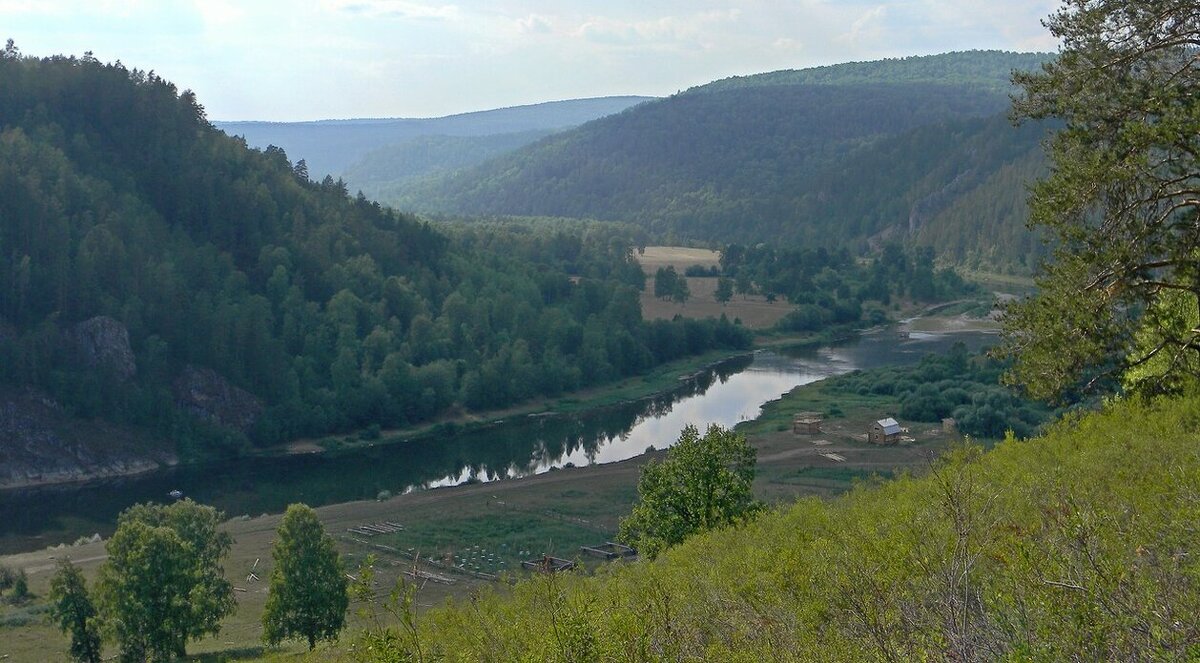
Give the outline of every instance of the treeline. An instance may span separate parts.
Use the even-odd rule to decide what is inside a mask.
[[[756,86],[781,85],[798,85],[942,82],[975,87],[1006,93],[1012,88],[1011,75],[1014,70],[1029,71],[1034,70],[1054,56],[1043,53],[1023,53],[988,50],[973,50],[925,56],[914,56],[862,62],[853,62],[796,70],[783,70],[748,76],[734,76],[690,89],[689,93],[714,92]]]
[[[899,417],[906,420],[926,422],[938,422],[947,417],[953,417],[960,432],[977,438],[1000,439],[1009,431],[1022,438],[1036,434],[1045,423],[1061,416],[1062,410],[1049,407],[1045,403],[1024,398],[1012,390],[1000,385],[1000,377],[1009,365],[984,355],[969,355],[963,343],[956,343],[946,355],[926,355],[917,366],[893,367],[854,372],[827,380],[827,389],[834,392],[895,396],[900,402]]]
[[[84,57],[26,58],[11,49],[0,64],[0,243],[0,381],[42,388],[76,417],[100,417],[150,428],[177,441],[186,455],[245,443],[242,434],[209,426],[176,407],[179,374],[188,364],[208,368],[261,399],[266,409],[244,434],[258,444],[372,425],[395,426],[431,418],[458,403],[474,408],[499,406],[627,376],[687,353],[749,344],[749,334],[725,321],[643,322],[637,300],[643,277],[632,257],[633,238],[612,227],[577,233],[521,230],[447,234],[363,198],[351,198],[340,180],[309,181],[303,162],[292,165],[281,149],[255,151],[211,128],[194,96],[149,73]],[[89,365],[79,353],[76,323],[103,314],[125,326],[137,369],[130,374]]]
[[[884,309],[902,299],[918,302],[936,302],[978,294],[979,286],[965,281],[952,269],[938,268],[933,263],[933,252],[930,248],[905,249],[894,242],[885,245],[879,254],[867,263],[854,258],[846,248],[830,251],[823,248],[780,248],[761,244],[752,248],[733,243],[722,250],[720,261],[723,275],[733,282],[726,287],[736,294],[758,293],[772,301],[782,295],[796,308],[779,323],[780,328],[789,331],[816,331],[829,326],[860,323],[879,324],[888,318]]]

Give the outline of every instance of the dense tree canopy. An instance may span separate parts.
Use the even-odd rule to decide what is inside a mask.
[[[184,458],[240,451],[247,439],[258,445],[374,425],[389,428],[429,419],[451,407],[492,408],[632,375],[658,363],[716,347],[745,347],[750,335],[728,323],[704,321],[694,343],[676,344],[691,322],[645,323],[636,299],[645,279],[632,254],[636,236],[617,226],[485,226],[481,231],[442,231],[346,192],[344,184],[329,177],[315,183],[278,148],[259,152],[211,128],[194,96],[149,73],[85,58],[28,58],[13,53],[0,60],[0,290],[0,382],[43,389],[72,414],[143,426],[175,442]],[[180,407],[180,380],[189,366],[203,366],[263,401],[263,413],[245,430],[222,429]],[[75,328],[97,314],[111,317],[126,326],[137,371],[131,376],[112,375],[81,360]]]
[[[1033,191],[1033,223],[1048,229],[1059,240],[1053,261],[1039,280],[1039,294],[1010,309],[1006,326],[1007,351],[1018,359],[1010,379],[1042,397],[1060,396],[1078,388],[1113,386],[1123,375],[1134,390],[1173,390],[1198,373],[1200,360],[1200,162],[1200,12],[1194,2],[1183,0],[1067,0],[1047,24],[1062,43],[1062,54],[1039,73],[1016,76],[1025,92],[1015,105],[1020,117],[1060,118],[1066,125],[1048,145],[1053,172]]]
[[[312,508],[302,504],[294,504],[288,507],[277,530],[272,552],[274,566],[271,572],[268,598],[263,613],[264,641],[273,645],[290,638],[305,639],[311,651],[318,640],[334,640],[344,627],[348,600],[348,582],[343,565],[332,538],[326,533]]]
[[[662,461],[652,460],[643,467],[638,486],[638,500],[632,513],[620,523],[620,539],[637,548],[640,554],[651,558],[695,533],[735,523],[755,513],[761,505],[753,499],[752,486],[755,470],[755,451],[743,436],[716,425],[711,425],[702,437],[695,426],[688,425]]]
[[[168,662],[184,657],[187,641],[219,632],[222,619],[235,610],[232,586],[225,577],[222,564],[233,542],[229,534],[216,529],[224,515],[211,508],[186,499],[169,505],[139,504],[124,511],[119,518],[116,531],[106,544],[107,558],[101,568],[96,587],[99,607],[106,627],[121,649],[121,661]]]

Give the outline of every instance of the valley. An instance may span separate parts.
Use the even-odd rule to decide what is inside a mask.
[[[1200,660],[1200,262],[1200,54],[1194,2],[1066,1],[1047,18],[1040,2],[936,11],[911,3],[750,3],[732,9],[527,3],[437,5],[409,2],[204,3],[188,8],[0,2],[0,21],[17,33],[0,51],[0,662],[488,662]]]

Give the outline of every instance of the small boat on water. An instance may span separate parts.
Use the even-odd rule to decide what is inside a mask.
[[[176,489],[169,492],[168,495],[173,499],[177,500],[182,499],[183,495],[182,491]]]

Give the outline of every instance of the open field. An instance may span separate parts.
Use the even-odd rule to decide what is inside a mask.
[[[451,598],[459,600],[495,583],[469,574],[475,572],[520,576],[519,561],[546,553],[569,558],[578,558],[578,546],[612,539],[620,519],[633,505],[641,464],[665,452],[656,452],[625,462],[555,471],[529,478],[417,492],[382,501],[345,503],[317,509],[328,531],[335,536],[351,571],[370,553],[376,554],[380,587],[385,590],[413,566],[412,554],[437,560],[438,564],[422,563],[419,569],[453,579],[454,583],[426,582],[418,595],[418,608],[427,608]],[[764,407],[762,417],[741,425],[760,455],[755,494],[772,504],[783,504],[805,495],[832,496],[849,489],[855,482],[888,476],[899,471],[920,471],[951,439],[932,424],[909,425],[912,442],[886,448],[865,443],[866,425],[897,410],[889,396],[828,394],[820,382],[799,388]],[[191,652],[210,655],[197,660],[235,660],[262,656],[260,617],[266,597],[266,581],[270,572],[270,548],[279,514],[230,521],[223,526],[236,540],[225,570],[237,590],[238,612],[226,620],[220,635],[189,646]],[[0,607],[0,655],[8,662],[53,660],[65,651],[66,640],[27,608]],[[56,557],[68,555],[92,578],[104,558],[103,543],[91,543],[66,549],[52,549],[0,558],[0,564],[27,570],[32,592],[44,597]],[[791,433],[791,417],[796,411],[815,411],[827,414],[821,435],[805,436]],[[346,532],[348,528],[384,521],[400,523],[405,530],[371,537]],[[292,644],[281,651],[283,659],[331,660],[331,650],[319,650],[315,658],[301,656],[303,647]],[[263,580],[246,580],[252,570]],[[352,629],[363,622],[352,616]]]
[[[724,313],[730,320],[739,319],[747,328],[759,330],[771,328],[791,310],[792,306],[780,300],[770,304],[764,297],[756,295],[747,297],[735,295],[731,301],[725,304],[718,303],[714,297],[718,279],[712,277],[688,277],[687,282],[691,296],[684,305],[653,297],[653,276],[658,269],[673,266],[681,276],[690,265],[701,265],[707,267],[719,264],[719,254],[715,251],[682,247],[649,246],[637,257],[648,277],[648,283],[640,298],[644,318],[648,320],[671,319],[678,315],[688,318],[720,317]]]
[[[647,274],[652,276],[658,269],[673,266],[681,275],[688,266],[695,265],[701,265],[705,267],[718,266],[720,262],[720,254],[716,251],[705,249],[671,246],[647,246],[643,252],[637,254],[638,260]]]

